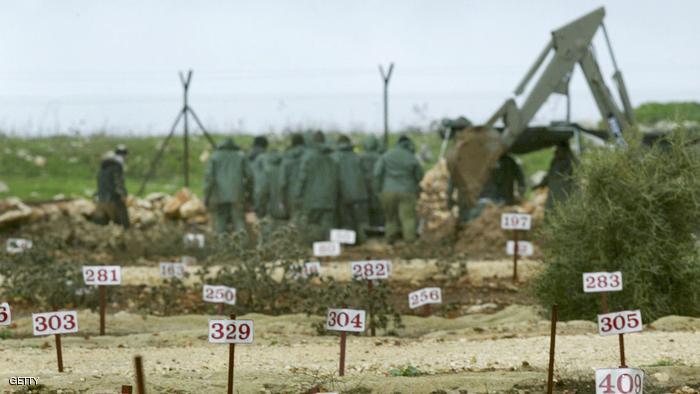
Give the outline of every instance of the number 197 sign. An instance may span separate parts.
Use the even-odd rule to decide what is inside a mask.
[[[630,368],[622,368],[618,369],[597,369],[595,374],[596,394],[639,394],[643,393],[644,378],[644,374],[642,370]]]
[[[529,214],[507,213],[503,213],[501,216],[501,228],[505,230],[531,230],[531,217]]]

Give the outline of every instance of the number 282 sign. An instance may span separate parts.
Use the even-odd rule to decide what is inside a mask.
[[[617,369],[597,369],[595,374],[596,394],[639,394],[643,393],[644,378],[644,374],[642,370],[630,368],[621,368]]]
[[[385,279],[388,278],[391,270],[391,262],[387,260],[369,260],[365,261],[352,262],[351,265],[352,275],[354,279],[367,280]]]

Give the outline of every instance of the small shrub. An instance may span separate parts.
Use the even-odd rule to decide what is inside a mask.
[[[579,191],[549,213],[541,230],[545,268],[536,282],[536,293],[543,306],[558,303],[561,319],[592,319],[599,311],[597,296],[582,291],[582,272],[622,270],[624,290],[610,295],[610,311],[640,308],[646,322],[668,314],[700,316],[700,262],[696,232],[700,223],[700,147],[691,143],[687,133],[679,131],[670,136],[667,142],[648,148],[633,140],[627,149],[598,148],[587,151],[573,177],[581,187]]]

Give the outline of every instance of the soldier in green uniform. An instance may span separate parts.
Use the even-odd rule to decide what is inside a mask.
[[[314,134],[311,147],[308,147],[302,158],[299,171],[299,181],[296,187],[296,197],[300,200],[303,214],[303,223],[306,227],[305,232],[310,241],[316,241],[327,240],[331,229],[335,227],[337,206],[340,189],[338,171],[338,167],[330,155],[332,150],[325,142],[324,134],[319,131]]]
[[[272,233],[276,227],[284,223],[288,217],[288,215],[282,195],[281,184],[281,170],[282,156],[276,151],[271,151],[266,154],[264,182],[260,196],[261,199],[260,204],[262,208],[262,230],[263,238]]]
[[[127,193],[124,177],[124,165],[128,153],[127,148],[123,145],[119,145],[113,152],[109,152],[102,161],[100,167],[97,178],[97,195],[98,199],[95,217],[95,222],[99,224],[106,224],[113,222],[124,227],[124,229],[129,228],[130,224],[126,203]]]
[[[285,152],[281,164],[280,185],[283,201],[290,218],[293,223],[298,223],[301,216],[301,201],[297,199],[293,192],[295,186],[299,181],[299,171],[301,160],[305,150],[304,137],[300,134],[296,133],[291,135],[291,143]]]
[[[416,238],[416,204],[420,189],[419,184],[423,176],[423,170],[415,156],[415,149],[412,141],[406,136],[401,136],[397,144],[381,156],[375,165],[374,172],[375,189],[380,193],[380,198],[386,222],[386,238],[389,243],[394,243],[401,233],[405,242],[413,242]]]
[[[547,174],[538,186],[548,186],[548,195],[545,207],[546,211],[550,211],[555,205],[564,202],[575,189],[575,185],[572,177],[574,166],[578,163],[570,148],[568,142],[557,145],[557,146]]]
[[[245,206],[249,199],[253,175],[247,160],[244,154],[230,137],[218,144],[207,164],[204,179],[204,192],[205,204],[213,213],[215,231],[220,234],[227,232],[229,225],[232,225],[235,232],[245,232]]]
[[[338,138],[336,149],[332,156],[338,166],[340,182],[340,202],[338,205],[338,216],[341,228],[354,230],[356,233],[356,240],[358,244],[364,243],[366,239],[366,230],[369,225],[368,210],[367,202],[368,198],[360,157],[353,150],[353,146],[350,139],[343,135]]]
[[[514,186],[517,182],[518,188],[519,196],[523,198],[525,191],[525,179],[521,168],[512,156],[504,153],[499,159],[496,166],[492,171],[490,177],[481,193],[480,198],[484,199],[488,199],[497,204],[512,205],[516,203]]]
[[[384,219],[381,206],[379,199],[379,195],[373,187],[373,172],[375,164],[381,155],[380,150],[380,145],[378,140],[375,136],[371,135],[364,139],[363,144],[363,150],[360,154],[360,161],[365,179],[365,184],[368,196],[368,213],[370,226],[375,227],[380,227],[384,225]]]
[[[264,208],[260,202],[264,183],[265,185],[265,162],[266,164],[268,142],[267,138],[263,136],[258,136],[254,138],[253,145],[249,153],[248,158],[253,176],[253,207],[258,217],[262,219]]]

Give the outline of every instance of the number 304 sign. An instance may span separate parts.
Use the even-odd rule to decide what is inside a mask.
[[[230,344],[249,344],[253,343],[254,333],[254,326],[252,320],[209,320],[209,334],[208,339],[209,343]]]
[[[629,368],[622,368],[618,369],[597,369],[595,374],[596,390],[596,394],[639,394],[643,393],[644,374],[642,370]]]
[[[365,310],[339,309],[329,309],[327,315],[325,326],[326,330],[342,331],[359,332],[363,332],[365,329]]]

